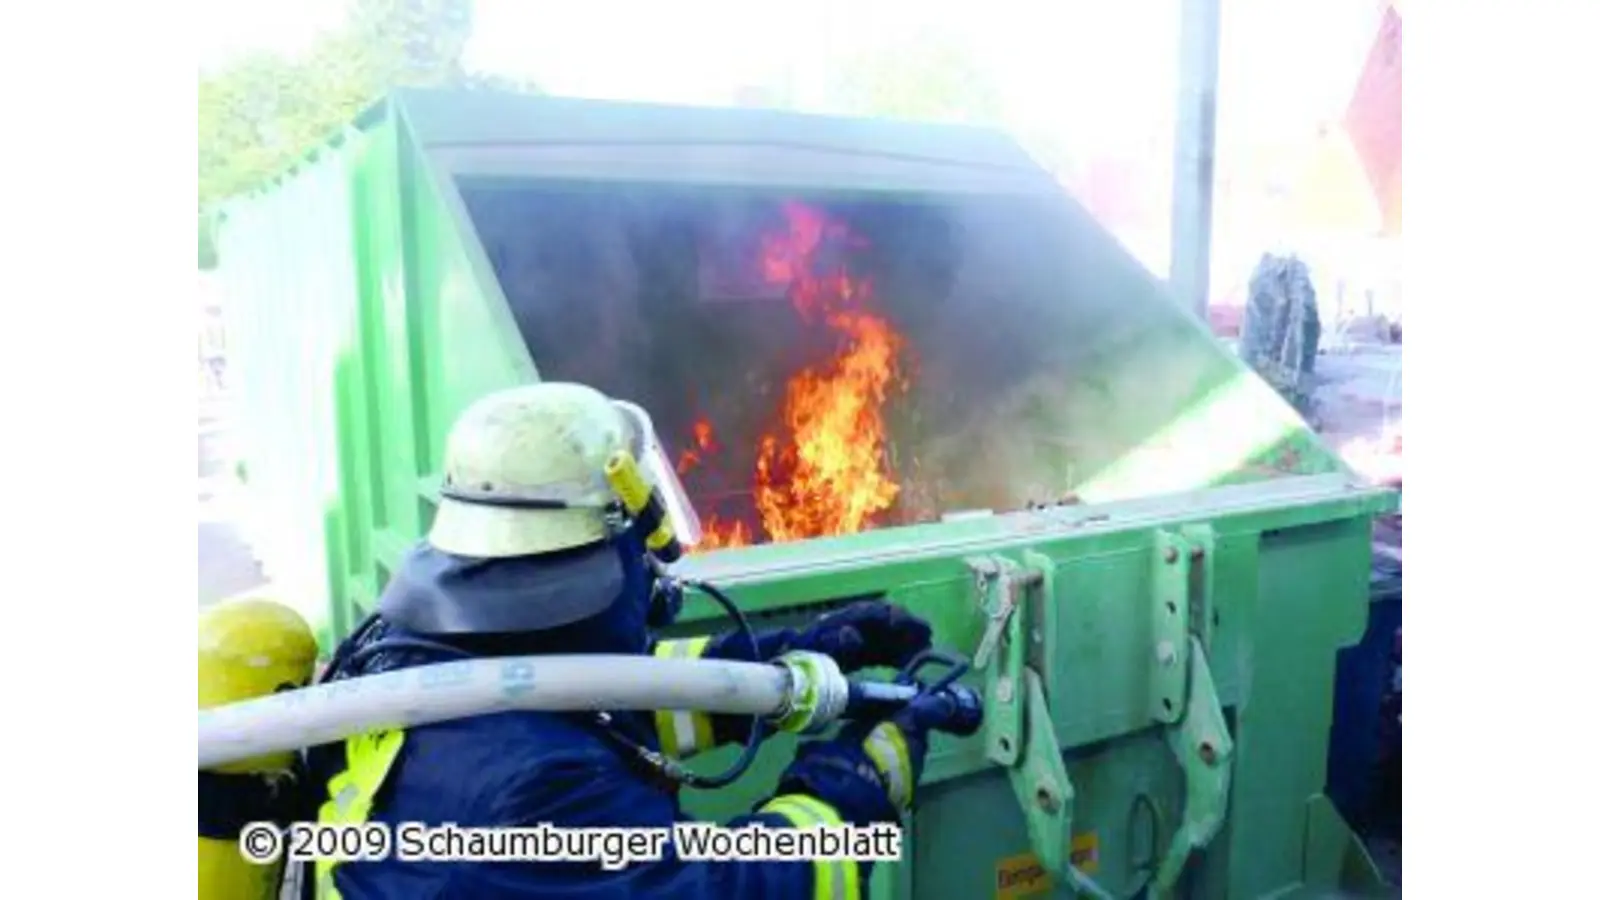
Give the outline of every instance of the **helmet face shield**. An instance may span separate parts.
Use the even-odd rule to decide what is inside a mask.
[[[623,401],[613,401],[629,422],[631,431],[630,448],[645,477],[657,492],[679,543],[687,549],[696,546],[702,538],[702,526],[692,503],[657,438],[648,414],[637,405]]]

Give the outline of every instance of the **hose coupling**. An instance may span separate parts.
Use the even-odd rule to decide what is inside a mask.
[[[789,672],[789,691],[783,707],[770,718],[780,731],[810,735],[819,733],[840,718],[846,710],[849,694],[849,685],[836,661],[828,655],[810,651],[790,651],[779,656],[773,662]]]

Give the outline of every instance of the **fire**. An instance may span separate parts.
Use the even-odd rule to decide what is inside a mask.
[[[693,427],[695,446],[684,451],[676,466],[677,474],[682,475],[704,462],[704,454],[714,453],[716,449],[714,442],[711,423],[702,420],[696,422]]]
[[[728,547],[748,546],[752,541],[749,528],[741,521],[725,521],[711,513],[702,522],[702,538],[693,550],[700,552]],[[677,472],[682,475],[702,464],[709,458],[715,456],[720,448],[716,443],[711,422],[701,419],[693,425],[694,445],[681,454],[676,466]]]
[[[787,439],[764,435],[757,467],[755,497],[763,526],[772,541],[782,541],[859,532],[893,503],[900,489],[885,466],[885,432],[881,410],[894,377],[900,340],[885,320],[864,312],[832,313],[827,322],[844,336],[843,353],[820,368],[804,370],[789,380],[784,412]]]
[[[694,552],[702,552],[719,549],[748,546],[753,542],[749,530],[742,521],[724,521],[713,515],[702,523],[703,533],[701,540],[694,548]]]
[[[787,285],[790,300],[805,322],[820,322],[839,337],[838,351],[824,363],[806,368],[789,379],[778,425],[760,438],[752,492],[762,528],[769,541],[778,542],[859,532],[895,502],[900,490],[887,463],[883,408],[892,390],[902,385],[900,360],[905,342],[885,318],[872,312],[872,280],[849,273],[845,253],[863,244],[842,222],[830,221],[813,208],[792,202],[784,207],[787,228],[762,240],[761,272],[770,283]],[[704,537],[697,551],[752,544],[753,531],[740,521],[722,521],[713,516],[703,522]],[[680,474],[703,463],[714,447],[711,424],[703,420],[695,424],[695,444],[679,461]]]

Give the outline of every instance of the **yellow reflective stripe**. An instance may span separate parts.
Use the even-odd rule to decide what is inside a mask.
[[[331,867],[325,867],[319,861],[317,868],[315,886],[315,897],[319,900],[342,900],[342,896],[335,885]]]
[[[693,638],[668,640],[660,642],[656,647],[655,656],[662,657],[696,659],[702,656],[711,639],[707,635]]]
[[[683,759],[682,751],[677,738],[677,729],[671,712],[659,710],[654,713],[655,728],[661,752],[666,756],[675,759]]]
[[[707,714],[693,711],[658,710],[653,714],[657,735],[663,754],[676,759],[685,759],[696,753],[710,748],[713,742],[711,717]],[[703,637],[664,641],[657,644],[653,654],[658,658],[698,659],[704,652],[711,639]]]
[[[837,827],[844,823],[832,806],[815,797],[802,794],[790,794],[775,798],[760,809],[759,813],[780,815],[800,830],[824,826]],[[860,900],[859,867],[853,859],[815,859],[814,864],[813,900]]]
[[[902,809],[908,808],[912,802],[914,787],[911,756],[903,734],[893,722],[884,722],[875,727],[869,734],[865,742],[864,749],[884,777],[891,802]]]
[[[368,819],[374,799],[389,773],[404,741],[404,731],[400,729],[375,731],[350,737],[346,742],[347,768],[328,779],[328,798],[319,808],[318,821],[325,824],[360,824]],[[340,896],[333,882],[333,861],[317,860],[315,870],[317,897],[335,900]]]

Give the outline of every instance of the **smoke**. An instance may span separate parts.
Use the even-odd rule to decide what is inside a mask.
[[[1196,394],[1236,370],[1151,276],[1085,214],[1065,198],[903,197],[878,199],[802,197],[863,238],[848,251],[850,269],[871,279],[873,312],[904,338],[900,390],[890,392],[884,406],[888,462],[900,489],[883,522],[918,523],[961,508],[1013,509],[1059,498],[1145,440]],[[790,197],[769,192],[722,193],[612,184],[604,191],[523,186],[464,190],[469,208],[541,377],[583,381],[649,408],[671,456],[696,447],[695,422],[714,422],[717,452],[683,477],[703,514],[757,522],[750,491],[761,439],[779,423],[789,378],[840,351],[840,333],[799,316],[792,304],[759,289],[731,263],[760,245],[758,236]]]

